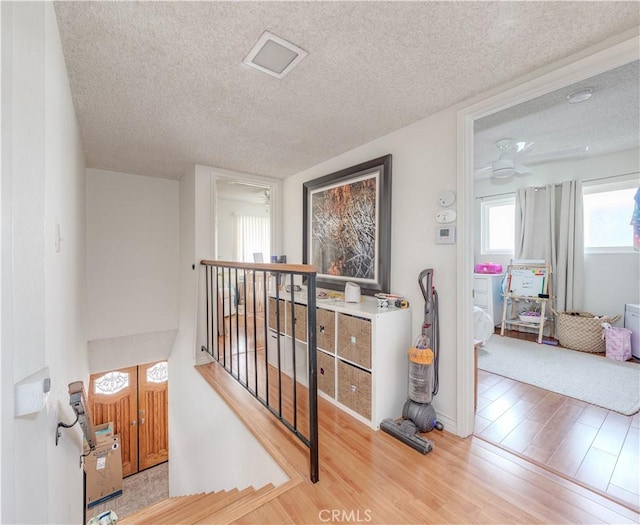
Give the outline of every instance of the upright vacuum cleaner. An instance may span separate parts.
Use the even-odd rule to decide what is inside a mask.
[[[426,269],[420,273],[418,281],[425,301],[424,318],[421,333],[415,346],[409,350],[409,398],[404,404],[401,418],[397,420],[386,419],[381,422],[380,428],[394,437],[425,455],[433,449],[433,441],[418,435],[418,432],[428,432],[434,429],[443,430],[443,424],[437,420],[436,412],[431,403],[433,397],[438,391],[438,365],[439,351],[438,302],[437,293],[433,285],[433,269]]]

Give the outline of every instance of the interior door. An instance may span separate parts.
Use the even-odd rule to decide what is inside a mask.
[[[114,423],[114,434],[119,434],[121,439],[122,466],[123,477],[138,472],[138,439],[137,416],[138,395],[137,380],[137,367],[131,367],[122,369],[91,375],[89,389],[89,403],[94,425],[110,422]]]
[[[139,469],[143,470],[168,460],[168,370],[167,361],[161,361],[138,366],[138,393]]]

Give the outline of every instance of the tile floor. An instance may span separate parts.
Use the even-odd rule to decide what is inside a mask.
[[[142,508],[169,497],[168,482],[168,462],[159,465],[130,476],[124,479],[123,484],[123,492],[121,496],[112,499],[98,505],[87,511],[87,521],[92,517],[108,510],[112,510],[117,514],[118,518],[122,518],[133,513]]]

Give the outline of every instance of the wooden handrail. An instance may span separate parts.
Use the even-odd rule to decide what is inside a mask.
[[[231,261],[220,261],[203,259],[199,264],[206,266],[219,266],[250,270],[268,271],[286,273],[295,273],[308,275],[317,273],[317,269],[314,265],[296,264],[268,263],[246,263]]]

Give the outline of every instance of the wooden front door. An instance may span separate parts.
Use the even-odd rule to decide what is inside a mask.
[[[137,416],[138,397],[137,378],[137,367],[132,367],[91,375],[89,389],[89,403],[94,425],[110,422],[114,423],[114,434],[120,434],[122,459],[123,477],[138,472],[138,439]]]
[[[114,434],[121,435],[121,444],[123,476],[128,476],[142,470],[168,460],[168,377],[167,362],[163,361],[90,375],[89,402],[94,425],[110,422],[114,423]]]
[[[139,438],[139,465],[140,471],[168,460],[168,386],[167,361],[163,361],[138,366],[138,404]]]

